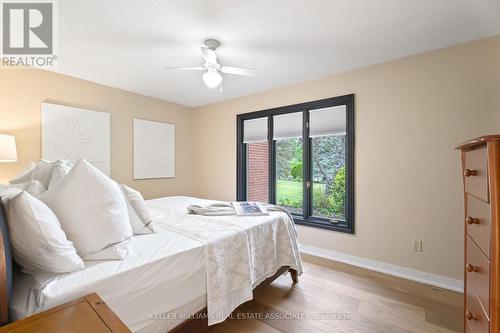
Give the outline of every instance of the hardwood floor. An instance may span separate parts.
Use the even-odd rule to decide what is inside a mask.
[[[299,277],[299,283],[293,286],[290,273],[280,277],[273,283],[257,292],[253,301],[245,303],[234,312],[231,319],[210,328],[211,333],[239,332],[243,333],[252,332],[272,333],[285,332],[290,333],[295,332],[320,333],[324,332],[369,333],[406,333],[415,332],[432,333],[463,332],[463,295],[461,294],[359,268],[314,257],[303,255],[304,263],[304,274]]]

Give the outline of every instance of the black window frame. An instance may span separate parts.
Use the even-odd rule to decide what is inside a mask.
[[[276,142],[273,138],[273,116],[297,112],[303,112],[303,157],[304,165],[303,169],[304,209],[303,216],[294,215],[295,224],[353,234],[355,233],[355,215],[354,178],[355,164],[354,152],[355,148],[354,106],[355,94],[341,96],[264,110],[241,114],[237,115],[236,123],[237,129],[237,201],[245,201],[247,197],[247,147],[243,140],[244,136],[243,129],[243,124],[245,120],[267,117],[268,121],[269,167],[269,203],[275,203],[276,193]],[[345,219],[334,223],[329,219],[312,216],[312,185],[308,188],[305,185],[308,180],[312,184],[312,177],[311,139],[309,135],[309,111],[317,109],[339,106],[346,105],[346,184]]]

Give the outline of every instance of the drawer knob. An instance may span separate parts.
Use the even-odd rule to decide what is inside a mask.
[[[471,217],[472,216],[468,216],[466,219],[466,223],[470,225],[475,224],[479,224],[479,219]]]
[[[466,267],[465,266],[467,272],[478,272],[479,270],[480,269],[476,266],[469,264],[467,264]]]
[[[476,318],[470,311],[466,310],[465,313],[465,315],[466,319],[470,321],[471,320],[477,320]]]
[[[474,170],[466,169],[464,173],[464,175],[465,177],[476,176],[478,175],[478,171],[476,170]]]

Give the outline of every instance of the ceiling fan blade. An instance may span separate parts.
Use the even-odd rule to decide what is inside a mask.
[[[217,59],[215,51],[210,49],[206,47],[201,47],[202,54],[204,59],[206,63],[212,64],[216,64],[217,63]]]
[[[193,70],[197,71],[198,70],[206,70],[206,68],[204,67],[199,66],[197,67],[167,67],[163,69],[168,70]]]
[[[222,66],[221,69],[222,72],[228,74],[238,75],[247,76],[251,77],[256,75],[257,74],[257,70],[252,68],[236,67],[230,66]]]

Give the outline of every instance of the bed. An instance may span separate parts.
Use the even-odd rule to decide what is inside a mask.
[[[162,320],[166,313],[192,314],[206,307],[206,290],[203,245],[190,238],[169,232],[133,237],[130,247],[130,251],[125,259],[118,261],[98,261],[88,262],[83,270],[67,274],[37,273],[33,275],[24,275],[18,272],[14,273],[14,286],[10,306],[11,320],[17,320],[88,294],[95,291],[105,301],[133,332],[156,332],[170,330],[182,322],[179,316],[170,316],[169,320]]]
[[[68,274],[37,273],[33,275],[24,275],[13,268],[3,206],[0,199],[0,218],[3,244],[0,248],[0,319],[3,323],[19,319],[96,291],[133,332],[147,333],[152,332],[183,332],[208,330],[208,326],[223,321],[238,305],[252,298],[252,290],[270,283],[281,274],[290,271],[295,283],[302,269],[295,238],[286,239],[285,234],[291,232],[290,226],[283,223],[286,219],[286,214],[274,213],[264,217],[224,217],[210,218],[187,214],[186,206],[190,204],[207,204],[211,201],[187,197],[171,197],[146,201],[155,216],[154,226],[155,234],[132,237],[130,254],[123,261],[102,261],[86,262],[86,269]],[[282,248],[293,247],[291,256],[284,255]],[[245,251],[248,255],[246,266],[239,254]],[[243,270],[244,274],[229,275],[235,268]],[[220,295],[219,290],[231,290],[226,294]],[[225,260],[217,262],[221,257]],[[224,315],[212,316],[219,313]],[[240,247],[233,245],[240,243]]]

